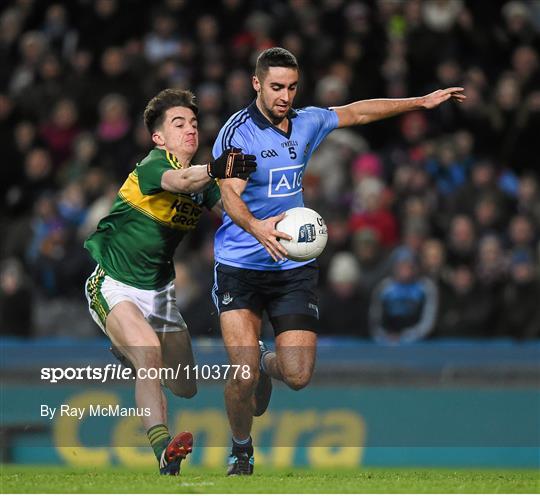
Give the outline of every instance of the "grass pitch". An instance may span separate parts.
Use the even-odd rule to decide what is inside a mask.
[[[540,476],[536,470],[406,469],[364,469],[323,470],[311,469],[265,469],[257,467],[257,473],[251,477],[225,477],[223,470],[208,469],[186,466],[181,477],[164,477],[149,469],[138,470],[116,467],[105,469],[88,469],[51,466],[3,465],[1,469],[1,493],[538,493],[540,489]]]

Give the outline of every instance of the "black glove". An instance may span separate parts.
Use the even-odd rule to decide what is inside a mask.
[[[256,157],[253,155],[244,155],[239,148],[233,148],[231,149],[226,149],[221,156],[207,165],[207,172],[210,177],[223,179],[228,178],[238,178],[246,180],[251,173],[255,171],[257,165],[255,161]]]

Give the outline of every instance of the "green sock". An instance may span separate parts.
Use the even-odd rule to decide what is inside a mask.
[[[156,457],[159,461],[163,451],[167,446],[171,438],[167,426],[163,424],[157,424],[149,429],[147,432],[147,435],[151,445]]]

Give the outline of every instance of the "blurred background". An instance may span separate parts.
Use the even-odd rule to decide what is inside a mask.
[[[65,2],[19,0],[4,2],[0,17],[0,116],[3,174],[0,190],[2,237],[0,244],[0,318],[2,334],[21,336],[88,336],[100,333],[87,316],[83,285],[94,264],[81,245],[111,205],[120,183],[153,146],[141,118],[146,102],[164,87],[192,88],[199,100],[201,145],[195,163],[207,162],[216,133],[229,115],[254,100],[250,79],[257,54],[270,46],[284,46],[297,56],[303,73],[296,105],[334,106],[365,98],[419,96],[443,87],[463,85],[468,98],[463,105],[447,104],[431,112],[415,112],[364,127],[334,131],[313,157],[304,180],[306,205],[321,212],[329,225],[329,244],[320,260],[322,334],[367,337],[381,341],[455,337],[534,339],[540,336],[539,244],[540,198],[537,144],[540,126],[539,2],[395,1],[260,1],[224,0],[211,6],[190,1],[82,0]],[[177,250],[177,300],[193,335],[220,336],[210,296],[213,234],[219,222],[208,214],[194,234]],[[401,293],[393,290],[405,281],[414,281],[424,298],[403,315],[398,308]]]
[[[404,0],[272,0],[199,2],[184,0],[82,0],[61,1],[3,0],[0,12],[0,132],[3,178],[0,184],[0,325],[4,346],[3,369],[18,369],[9,356],[28,356],[32,343],[57,343],[64,359],[79,344],[88,354],[107,348],[89,316],[82,286],[95,265],[81,245],[109,209],[123,180],[153,146],[141,118],[146,102],[164,87],[193,89],[200,105],[200,148],[194,163],[208,161],[214,139],[226,118],[255,99],[250,80],[257,55],[270,46],[283,46],[297,55],[301,68],[301,82],[295,106],[336,106],[360,99],[416,97],[447,86],[464,86],[467,99],[461,106],[450,102],[433,111],[414,112],[363,127],[333,131],[314,154],[304,178],[304,203],[322,214],[329,227],[329,242],[320,260],[321,336],[340,352],[323,354],[318,371],[321,378],[340,372],[355,380],[401,382],[406,369],[411,384],[460,380],[504,387],[534,386],[534,395],[521,398],[528,416],[528,442],[538,444],[538,367],[540,328],[540,180],[538,150],[540,123],[540,1]],[[177,300],[193,337],[219,338],[219,327],[210,296],[213,273],[213,235],[220,221],[207,214],[176,254]],[[418,344],[396,348],[388,355],[386,344]],[[67,338],[72,348],[60,348]],[[264,336],[273,336],[266,323]]]

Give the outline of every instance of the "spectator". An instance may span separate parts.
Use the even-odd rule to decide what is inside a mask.
[[[525,99],[517,119],[515,133],[517,134],[516,139],[516,143],[513,150],[513,155],[509,158],[508,162],[516,172],[521,172],[533,169],[537,163],[536,134],[534,130],[539,128],[540,122],[540,91],[532,91]]]
[[[427,240],[423,245],[421,251],[421,261],[420,263],[423,275],[431,278],[439,286],[442,281],[445,277],[446,267],[445,263],[446,261],[446,253],[444,245],[440,240],[432,238]]]
[[[9,335],[27,338],[31,336],[33,328],[33,299],[30,287],[24,275],[22,265],[15,259],[5,259],[0,266],[0,335],[3,336]]]
[[[402,227],[402,234],[401,238],[402,244],[410,249],[415,255],[419,256],[423,245],[430,236],[430,230],[426,219],[420,218],[412,218],[407,220]]]
[[[530,12],[527,3],[517,0],[511,0],[503,5],[501,11],[503,19],[503,24],[500,28],[495,30],[495,36],[499,46],[497,50],[504,59],[508,59],[515,48],[520,45],[529,43],[538,44],[538,34],[534,26],[531,21]]]
[[[30,121],[21,121],[16,124],[12,123],[14,130],[8,124],[5,129],[0,129],[0,132],[4,132],[5,148],[6,152],[5,161],[13,166],[7,168],[4,172],[4,180],[0,186],[0,193],[1,195],[0,206],[4,205],[7,209],[7,213],[14,213],[9,211],[22,199],[18,195],[22,184],[25,178],[24,169],[21,165],[30,149],[37,145],[38,141],[36,137],[36,128]],[[0,107],[2,106],[0,101]]]
[[[47,43],[45,36],[41,33],[37,31],[27,31],[21,38],[19,45],[19,49],[21,57],[18,61],[18,65],[14,68],[9,85],[10,93],[16,97],[22,97],[23,92],[35,82],[39,63],[46,51]]]
[[[508,233],[509,235],[509,240],[511,249],[524,249],[532,252],[534,249],[536,238],[535,230],[532,222],[526,215],[515,215],[510,221]]]
[[[249,72],[240,69],[236,69],[227,75],[225,100],[226,108],[224,113],[228,115],[233,112],[237,111],[237,109],[242,108],[248,104],[251,98],[251,88],[249,84]]]
[[[126,99],[122,95],[116,94],[109,94],[100,101],[99,108],[100,118],[96,132],[98,139],[100,163],[113,173],[118,181],[122,180],[130,172],[129,167],[129,160],[131,156],[132,146],[131,140],[132,122],[128,112],[128,104]]]
[[[176,278],[174,282],[176,290],[176,296],[179,309],[189,328],[189,332],[193,335],[206,336],[213,334],[217,328],[216,325],[215,313],[209,310],[210,298],[209,294],[203,294],[200,287],[195,280],[186,264],[181,262],[176,262],[175,265]]]
[[[475,224],[475,229],[478,236],[480,236],[495,232],[499,232],[503,228],[504,224],[501,220],[502,215],[495,198],[489,195],[478,197],[473,212]]]
[[[467,95],[467,99],[457,110],[456,125],[461,129],[467,129],[475,138],[475,151],[478,156],[489,156],[493,144],[494,136],[490,123],[489,110],[489,106],[483,96],[483,90],[482,86],[485,76],[480,69],[472,72],[469,80],[464,83],[464,91]],[[472,79],[474,77],[479,78],[475,75],[480,75],[480,82]]]
[[[0,16],[0,55],[4,61],[0,66],[0,87],[5,88],[9,85],[9,81],[11,76],[11,71],[15,65],[18,57],[17,50],[17,43],[23,27],[23,16],[19,9],[15,8],[5,8]]]
[[[65,56],[69,56],[74,47],[76,42],[77,34],[70,26],[68,20],[68,15],[64,6],[58,3],[56,3],[49,6],[45,13],[45,18],[41,30],[47,38],[49,45],[57,52]]]
[[[113,182],[108,185],[103,195],[92,202],[88,207],[86,216],[84,218],[82,225],[80,225],[78,232],[78,237],[82,242],[91,234],[96,230],[99,221],[109,213],[117,194],[119,187],[119,185]]]
[[[390,344],[394,343],[409,343],[426,338],[433,330],[438,308],[438,294],[436,286],[430,279],[419,275],[419,269],[415,256],[412,251],[407,248],[399,248],[393,256],[393,269],[392,276],[382,281],[376,289],[371,298],[371,303],[369,311],[370,333],[377,342]]]
[[[489,234],[480,239],[478,251],[478,258],[476,266],[476,274],[480,283],[485,288],[497,292],[505,282],[508,268],[507,262],[500,239],[494,234]]]
[[[477,283],[474,273],[468,265],[456,265],[449,270],[447,282],[441,285],[439,315],[435,333],[435,337],[456,338],[485,338],[493,335],[493,329],[489,329],[489,321],[495,302],[481,288]]]
[[[540,226],[540,190],[537,178],[533,174],[529,173],[522,176],[519,182],[519,185],[517,201],[517,210],[519,214],[530,216],[531,220],[538,226]]]
[[[77,106],[80,117],[81,124],[88,128],[94,122],[95,116],[95,106],[98,98],[94,95],[97,84],[97,79],[95,75],[92,71],[92,65],[95,58],[90,50],[77,49],[71,56],[68,61],[68,68],[64,85],[63,86],[67,97],[72,99],[72,101],[77,102]]]
[[[383,247],[388,248],[395,246],[398,239],[397,222],[393,214],[386,206],[384,202],[384,184],[379,179],[373,178],[366,178],[358,184],[355,194],[356,207],[357,212],[352,214],[350,221],[350,227],[353,232],[366,227],[370,228],[377,232],[378,238]]]
[[[362,276],[360,282],[362,288],[369,296],[377,284],[390,272],[390,261],[381,245],[379,241],[377,232],[369,228],[362,228],[353,234],[353,252],[357,258],[360,265],[360,269]]]
[[[492,197],[499,208],[501,213],[501,221],[506,223],[513,210],[513,203],[511,199],[501,191],[498,185],[493,162],[482,160],[475,163],[471,172],[471,182],[465,185],[459,190],[455,196],[454,209],[461,213],[470,214],[474,211],[475,203],[479,197],[488,196]]]
[[[102,73],[96,82],[95,86],[89,96],[93,101],[95,105],[99,105],[103,98],[111,94],[117,94],[125,98],[130,102],[132,106],[138,110],[142,110],[140,101],[141,97],[139,85],[133,85],[133,79],[134,75],[130,73],[129,60],[127,59],[125,50],[120,47],[109,47],[104,52],[100,60]]]
[[[86,9],[82,10],[80,14],[80,42],[81,48],[91,50],[98,59],[108,47],[121,45],[131,36],[139,32],[141,26],[137,24],[137,20],[145,18],[137,10],[137,3],[131,3],[127,6],[128,10],[119,0],[96,0],[85,5]],[[99,36],[96,36],[96,32],[99,32]]]
[[[33,148],[26,155],[24,161],[24,170],[25,176],[22,182],[12,188],[8,195],[8,201],[12,210],[19,214],[24,213],[31,209],[35,199],[45,192],[53,190],[55,186],[53,171],[49,152],[44,148]]]
[[[56,102],[65,97],[64,92],[64,72],[59,58],[54,53],[48,53],[40,59],[37,67],[35,84],[25,90],[24,95],[19,102],[21,112],[29,118],[43,120],[47,119]]]
[[[146,36],[144,47],[144,52],[148,60],[152,63],[156,64],[168,58],[173,58],[179,56],[181,49],[181,42],[176,32],[176,22],[174,18],[164,13],[158,13],[153,20],[153,30]]]
[[[70,182],[61,191],[59,195],[57,204],[59,214],[64,221],[71,227],[77,229],[85,220],[87,213],[83,189],[79,182]]]
[[[368,337],[367,320],[368,301],[358,285],[361,277],[360,269],[357,259],[349,252],[340,252],[335,254],[330,263],[328,274],[328,282],[327,287],[321,294],[319,307],[320,317],[320,329],[324,334],[333,335],[347,335],[361,337]]]
[[[97,166],[97,144],[93,135],[86,131],[85,133],[79,134],[73,143],[73,150],[70,156],[71,160],[67,161],[59,172],[60,179],[62,183],[70,182],[72,180],[79,180],[92,167]]]
[[[342,252],[351,252],[351,235],[348,224],[348,210],[336,207],[328,211],[324,216],[328,230],[328,241],[324,251],[318,258],[320,268],[319,285],[322,289],[326,286],[328,269],[332,260],[337,253]]]
[[[449,236],[447,242],[447,260],[450,265],[467,265],[471,266],[474,261],[476,246],[476,235],[473,223],[470,217],[463,215],[456,215],[451,221],[449,231]]]
[[[40,130],[40,134],[51,152],[52,162],[57,169],[71,156],[73,144],[80,131],[78,124],[78,114],[76,106],[72,100],[68,99],[62,99],[56,103],[52,112],[51,120],[44,123]]]
[[[440,146],[436,158],[428,160],[426,164],[427,170],[435,183],[440,194],[444,196],[448,196],[456,192],[459,188],[465,184],[468,172],[465,164],[457,160],[457,155],[453,143],[446,139]]]
[[[497,330],[497,334],[501,336],[507,336],[518,339],[534,339],[540,337],[540,294],[540,282],[535,272],[533,260],[529,252],[521,248],[513,252],[511,259],[510,282],[504,289],[499,303],[501,307]]]
[[[538,55],[532,46],[528,45],[522,45],[515,49],[512,55],[512,66],[523,94],[527,96],[530,92],[539,87],[540,83],[540,67]]]

